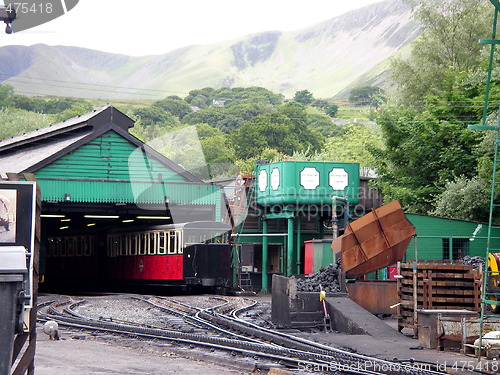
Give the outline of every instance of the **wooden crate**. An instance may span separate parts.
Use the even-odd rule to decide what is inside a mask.
[[[398,273],[401,277],[397,281],[397,288],[400,304],[398,308],[398,329],[411,328],[416,334],[418,325],[417,316],[417,310],[457,310],[480,311],[481,301],[482,273],[458,261],[451,262],[447,261],[411,261],[407,263],[398,263]]]

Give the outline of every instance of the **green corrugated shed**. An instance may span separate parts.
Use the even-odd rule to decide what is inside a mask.
[[[110,131],[69,153],[36,172],[35,175],[41,186],[43,201],[63,202],[67,193],[70,195],[71,201],[78,202],[107,203],[127,203],[160,204],[165,202],[165,197],[169,197],[170,204],[219,204],[221,198],[220,193],[220,188],[214,185],[188,182],[186,178],[154,159],[148,158],[142,150],[113,131]]]
[[[406,215],[416,228],[417,235],[416,240],[412,240],[408,248],[406,256],[406,260],[411,260],[416,258],[424,260],[446,260],[459,259],[466,255],[473,256],[485,256],[488,225],[483,223],[460,220],[408,213]],[[500,227],[492,227],[492,247],[500,248]]]
[[[64,122],[8,139],[0,142],[0,172],[21,173],[33,173],[40,184],[43,202],[110,203],[140,204],[199,205],[214,207],[215,217],[219,218],[222,205],[222,192],[219,186],[205,183],[133,136],[127,131],[134,125],[134,121],[110,105],[96,111],[64,121]]]
[[[49,179],[53,178],[58,179],[87,179],[113,181],[135,181],[139,182],[150,181],[177,182],[187,182],[187,179],[158,161],[147,157],[144,151],[112,130],[98,137],[54,161],[49,165],[35,172],[37,178]]]

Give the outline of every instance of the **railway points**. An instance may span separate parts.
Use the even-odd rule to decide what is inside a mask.
[[[111,342],[119,347],[125,344],[154,361],[155,356],[178,356],[206,361],[207,369],[223,362],[229,371],[236,369],[242,373],[250,373],[258,368],[260,373],[266,373],[271,369],[300,374],[314,373],[361,374],[442,374],[443,364],[439,369],[439,364],[474,360],[460,355],[426,350],[413,350],[411,345],[418,346],[414,339],[404,336],[399,340],[375,341],[368,336],[348,336],[340,334],[326,334],[317,329],[306,332],[269,329],[270,309],[270,296],[257,296],[252,299],[237,297],[216,297],[209,295],[167,297],[119,295],[119,294],[89,297],[43,296],[45,302],[41,308],[40,318],[44,320],[48,317],[58,320],[64,326],[62,335],[67,341],[76,340],[99,341]],[[169,327],[170,336],[166,340],[161,338],[164,327]],[[58,345],[44,336],[41,340],[45,340],[52,348]],[[131,336],[125,333],[127,327],[135,327]],[[140,308],[144,304],[157,307],[147,309]],[[413,352],[413,362],[406,356]],[[427,365],[435,360],[435,366]],[[465,373],[453,372],[447,368],[448,373]],[[104,310],[108,316],[101,316]],[[216,332],[212,326],[217,326]]]

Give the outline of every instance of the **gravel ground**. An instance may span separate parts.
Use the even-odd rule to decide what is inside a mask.
[[[87,302],[74,309],[74,311],[86,317],[103,320],[109,320],[126,323],[131,323],[156,327],[162,327],[165,325],[162,318],[162,313],[143,302],[135,300],[127,296],[115,295],[109,295],[100,297],[84,298]]]
[[[63,330],[61,333],[62,339],[58,341],[51,341],[40,329],[38,335],[35,362],[35,374],[40,375],[96,375],[104,374],[137,375],[146,374],[150,375],[179,374],[228,375],[254,373],[250,363],[238,368],[232,366],[222,358],[203,358],[193,359],[190,353],[182,354],[182,350],[174,350],[167,347],[159,347],[145,342],[139,345],[132,341],[118,340],[112,337],[92,337],[86,334]]]
[[[218,375],[267,373],[255,369],[256,362],[252,359],[236,357],[228,358],[226,354],[195,349],[165,341],[143,341],[100,333],[85,331],[63,330],[61,332],[62,341],[52,341],[39,330],[36,357],[36,374],[41,375],[134,374],[189,374]],[[473,363],[473,359],[456,353],[427,350],[419,348],[418,340],[413,340],[403,335],[397,340],[383,340],[364,335],[325,334],[317,331],[301,332],[292,332],[297,335],[336,347],[348,348],[352,351],[385,359],[402,358],[414,358],[435,363],[454,363],[463,364]],[[102,316],[122,320],[158,326],[160,313],[140,302],[123,295],[107,295],[92,297],[74,297],[75,300],[86,299],[89,303],[78,308],[80,313],[98,318]],[[244,318],[258,323],[270,320],[271,295],[251,297],[259,302],[259,306],[243,314]],[[175,296],[175,300],[206,308],[222,303],[208,296]],[[38,302],[55,299],[62,300],[57,296],[47,296],[41,295]],[[287,374],[283,371],[273,369],[269,374]],[[461,370],[460,374],[469,373]]]
[[[36,375],[132,374],[189,374],[196,373],[206,375],[255,374],[255,361],[243,358],[235,364],[234,358],[226,359],[227,354],[211,353],[165,342],[139,341],[106,334],[60,329],[61,341],[52,341],[39,328],[35,361]],[[85,298],[86,302],[74,310],[83,315],[97,319],[104,318],[161,327],[167,325],[165,315],[142,302],[133,300],[127,295],[110,295],[83,297],[71,297],[75,302]],[[175,296],[174,300],[190,304],[202,308],[208,308],[223,302],[210,296],[200,296]],[[261,306],[254,311],[246,313],[248,319],[256,319],[269,318],[271,296],[261,298]],[[38,301],[63,300],[66,297],[55,295],[40,295]],[[274,370],[275,374],[286,373]]]

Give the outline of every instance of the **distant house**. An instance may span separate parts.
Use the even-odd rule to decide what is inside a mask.
[[[212,104],[215,105],[220,106],[224,106],[225,104],[225,100],[217,100],[213,99]]]

